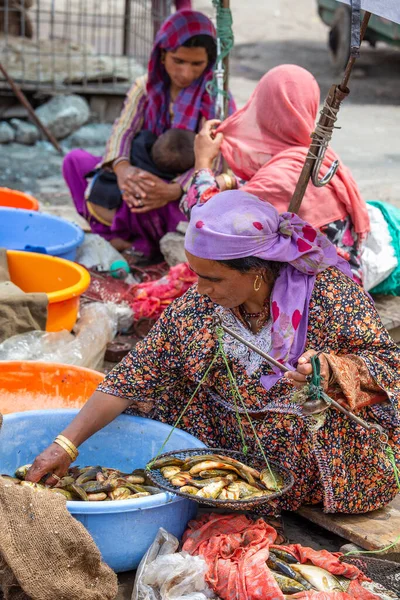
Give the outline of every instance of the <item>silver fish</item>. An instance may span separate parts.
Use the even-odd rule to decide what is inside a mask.
[[[340,583],[334,575],[322,568],[313,565],[297,564],[292,564],[291,568],[299,573],[317,590],[323,592],[344,591]]]

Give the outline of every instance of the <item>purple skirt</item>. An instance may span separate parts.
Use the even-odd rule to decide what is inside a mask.
[[[172,202],[160,208],[141,214],[133,214],[124,201],[117,211],[111,226],[104,225],[98,221],[89,213],[85,199],[85,191],[88,184],[85,175],[96,168],[102,157],[97,157],[81,149],[77,149],[70,152],[64,159],[62,169],[64,178],[70,190],[77,212],[89,222],[92,232],[98,234],[108,240],[119,238],[131,242],[134,249],[147,257],[153,257],[160,254],[159,241],[166,233],[175,231],[179,222],[187,220],[179,208],[179,201]]]

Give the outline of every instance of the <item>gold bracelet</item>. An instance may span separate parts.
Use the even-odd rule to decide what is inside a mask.
[[[233,187],[232,183],[232,179],[228,174],[224,173],[222,173],[222,176],[225,182],[226,188],[227,190],[231,190]]]
[[[59,434],[56,439],[58,439],[65,443],[68,447],[69,446],[73,453],[75,453],[77,456],[79,453],[77,448],[68,438],[61,434]]]
[[[55,443],[61,447],[67,453],[71,459],[72,462],[74,462],[79,454],[78,451],[74,452],[67,444],[58,438],[57,437],[54,441],[54,443]]]

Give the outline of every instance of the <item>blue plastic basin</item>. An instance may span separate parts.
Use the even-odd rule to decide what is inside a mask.
[[[84,233],[80,227],[61,218],[37,212],[19,209],[0,207],[0,247],[12,250],[18,250],[34,252],[55,256],[74,261],[77,248],[83,243]]]
[[[66,503],[68,509],[88,530],[97,544],[106,563],[117,572],[135,569],[157,534],[158,528],[162,527],[179,538],[183,533],[189,520],[195,517],[197,510],[197,503],[165,492],[136,500],[90,503],[71,501]],[[171,429],[169,426],[153,420],[125,415],[121,416],[81,445],[78,461],[80,465],[100,465],[128,471],[142,467],[159,452],[161,446]],[[65,428],[78,411],[70,409],[32,411],[5,415],[0,435],[0,473],[13,474],[17,467],[32,462],[35,456],[51,443],[58,433]],[[164,450],[205,447],[200,441],[186,432],[176,429]]]

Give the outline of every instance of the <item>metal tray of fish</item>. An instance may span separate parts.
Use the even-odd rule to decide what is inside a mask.
[[[246,510],[265,504],[289,491],[294,483],[293,475],[286,467],[269,460],[270,469],[267,468],[263,459],[253,455],[245,455],[241,452],[219,448],[175,450],[162,454],[148,463],[146,471],[150,480],[158,487],[164,490],[209,506],[227,508],[233,510]]]

